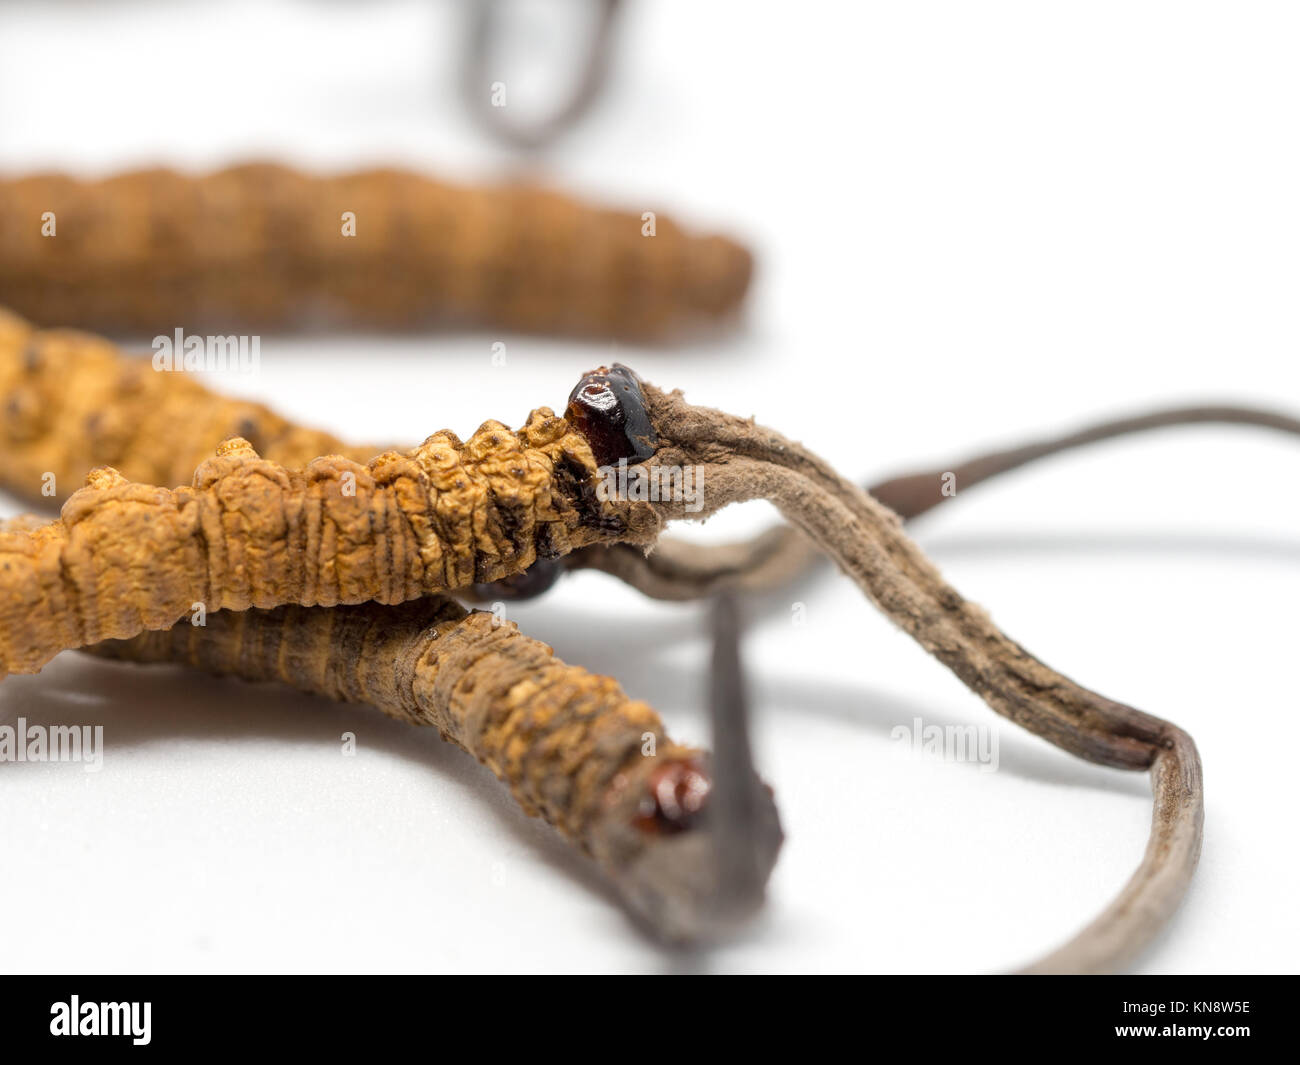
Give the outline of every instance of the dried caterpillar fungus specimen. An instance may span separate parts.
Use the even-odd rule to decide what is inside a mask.
[[[1091,691],[1054,671],[1004,634],[979,607],[964,600],[901,529],[900,518],[795,442],[749,420],[688,404],[617,367],[587,375],[574,391],[567,420],[539,410],[516,437],[490,422],[463,447],[443,433],[412,453],[382,455],[365,469],[335,456],[292,473],[256,457],[244,441],[232,442],[196,475],[194,487],[173,492],[127,483],[110,470],[96,473],[91,488],[70,498],[59,524],[0,538],[0,609],[8,668],[36,668],[58,649],[169,626],[182,616],[192,595],[213,609],[374,602],[388,604],[523,572],[539,557],[552,559],[593,544],[652,546],[667,521],[703,517],[740,500],[767,498],[839,565],[870,599],[993,709],[1059,747],[1101,765],[1151,771],[1156,799],[1148,854],[1123,893],[1087,930],[1040,965],[1050,971],[1112,967],[1141,948],[1176,907],[1199,855],[1202,808],[1199,761],[1191,739],[1173,724]],[[646,468],[695,469],[706,488],[702,512],[678,498],[635,501],[598,492],[599,466],[622,459]],[[342,472],[370,473],[354,500],[336,493]],[[35,617],[40,638],[24,642],[13,638],[16,622]],[[102,519],[99,526],[82,526],[90,514]]]
[[[399,170],[374,170],[334,177],[311,176],[272,164],[248,164],[197,177],[160,169],[123,173],[96,182],[49,174],[0,181],[0,301],[45,324],[169,334],[178,324],[197,331],[207,324],[276,325],[317,313],[332,320],[387,329],[433,323],[494,325],[521,330],[583,334],[657,336],[732,313],[742,302],[753,267],[749,251],[725,237],[691,235],[667,218],[655,216],[650,236],[643,210],[620,212],[597,207],[527,184],[486,187],[455,186]]]
[[[662,938],[691,941],[717,932],[719,925],[743,916],[744,895],[737,897],[714,860],[715,840],[724,828],[707,810],[713,795],[712,766],[706,753],[671,742],[658,715],[647,704],[629,699],[615,681],[563,663],[546,646],[484,612],[468,613],[452,600],[433,598],[394,607],[286,608],[215,613],[202,629],[186,624],[91,648],[98,655],[140,662],[172,662],[255,681],[277,681],[343,701],[369,704],[402,721],[432,727],[489,767],[507,785],[526,812],[541,816],[607,871],[632,909]],[[771,795],[750,772],[742,785],[759,809],[745,837],[757,864],[754,886],[760,896],[783,837]],[[672,781],[689,781],[698,792],[690,805],[676,801]]]

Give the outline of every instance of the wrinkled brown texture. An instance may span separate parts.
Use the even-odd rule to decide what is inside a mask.
[[[364,465],[340,456],[321,457],[294,471],[259,457],[246,440],[228,440],[196,470],[192,485],[171,490],[130,482],[110,468],[100,466],[63,506],[61,519],[36,531],[0,531],[0,673],[36,671],[60,650],[170,626],[201,602],[207,611],[376,602],[394,604],[520,573],[539,558],[554,558],[595,540],[651,542],[659,532],[659,517],[648,504],[600,502],[592,487],[596,471],[588,444],[563,419],[540,407],[518,432],[488,421],[466,442],[443,430],[407,453],[385,452]]]
[[[90,469],[110,465],[131,481],[171,488],[190,483],[195,469],[227,438],[246,438],[260,456],[285,467],[302,467],[320,455],[341,455],[363,463],[381,449],[352,446],[325,432],[296,425],[261,404],[220,395],[207,388],[193,374],[155,371],[149,355],[129,355],[99,337],[69,330],[39,330],[11,312],[0,311],[0,485],[24,498],[58,502],[82,485]]]
[[[1128,768],[1146,768],[1164,723],[1088,691],[1055,673],[1001,633],[981,608],[963,599],[903,530],[898,516],[802,447],[753,421],[685,403],[679,393],[666,394],[649,385],[644,386],[654,422],[663,444],[654,461],[669,466],[695,466],[705,487],[701,519],[732,503],[761,498],[774,502],[788,520],[803,530],[850,576],[877,605],[995,709],[1072,752],[1104,764]],[[682,502],[656,504],[670,518],[688,517]]]
[[[189,483],[194,468],[224,439],[244,436],[262,457],[288,467],[304,465],[320,454],[337,454],[364,462],[379,449],[350,444],[325,432],[294,423],[261,404],[219,395],[187,373],[155,373],[147,358],[129,355],[98,337],[66,330],[39,330],[0,307],[0,482],[0,486],[25,498],[61,501],[94,466],[111,465],[131,481],[167,486]],[[823,556],[819,547],[794,525],[773,527],[744,542],[699,545],[664,536],[648,555],[640,546],[598,544],[571,553],[562,564],[569,569],[594,568],[615,576],[655,599],[696,600],[728,587],[754,593],[783,586],[809,571]],[[957,497],[942,493],[947,473],[959,492],[1054,455],[1128,435],[1176,427],[1210,424],[1247,426],[1300,435],[1300,419],[1277,412],[1237,406],[1216,405],[1172,408],[1098,422],[1083,429],[873,483],[866,491],[907,520]],[[55,474],[52,494],[42,497],[45,473]]]
[[[794,525],[771,527],[749,540],[718,544],[695,544],[664,537],[651,554],[621,546],[597,546],[577,551],[565,561],[569,568],[594,568],[617,577],[650,597],[671,600],[690,600],[714,594],[726,588],[758,593],[778,588],[806,574],[824,557],[818,545]],[[1053,456],[1117,438],[1164,429],[1204,425],[1234,425],[1300,435],[1300,419],[1281,412],[1234,405],[1207,405],[1161,409],[1095,423],[1078,430],[876,482],[867,488],[869,494],[905,519],[913,519],[989,480]]]
[[[754,830],[738,839],[755,861],[754,895],[737,899],[717,860],[718,821],[710,815],[710,756],[670,741],[658,716],[645,703],[629,699],[615,681],[562,663],[548,646],[520,634],[514,624],[482,612],[469,614],[452,599],[433,597],[391,607],[375,605],[220,612],[196,626],[183,621],[169,630],[93,645],[92,654],[139,662],[177,662],[218,674],[232,674],[254,681],[281,681],[302,690],[350,702],[368,703],[401,720],[432,727],[482,761],[507,785],[526,812],[541,816],[605,868],[629,908],[654,935],[667,940],[696,942],[726,931],[758,905],[783,837],[771,791],[753,778]],[[657,808],[662,777],[688,768],[696,788],[692,818],[668,834],[645,824]]]
[[[232,674],[254,681],[278,681],[338,700],[374,705],[396,719],[437,728],[443,738],[465,749],[505,782],[526,812],[543,817],[584,850],[609,863],[615,859],[601,834],[602,820],[619,805],[622,792],[643,796],[656,770],[702,753],[671,742],[658,715],[646,703],[628,699],[616,681],[564,663],[544,644],[521,634],[515,625],[485,612],[469,613],[452,599],[436,597],[391,607],[368,604],[328,609],[292,607],[211,614],[203,627],[182,622],[171,629],[95,646],[95,654],[141,662],[175,661],[216,674]],[[655,737],[655,755],[643,756],[646,733]],[[631,857],[620,852],[619,864]]]
[[[294,323],[315,317],[373,327],[408,327],[431,323],[491,324],[528,331],[653,337],[734,312],[745,295],[753,265],[749,251],[725,237],[692,235],[659,214],[654,236],[642,236],[642,210],[609,211],[533,185],[458,186],[390,168],[328,178],[257,162],[198,177],[159,169],[125,173],[91,182],[52,173],[0,180],[0,302],[45,325],[170,335],[177,326],[191,331]],[[56,236],[42,236],[42,215],[55,215]],[[355,236],[343,236],[343,212],[355,214]]]

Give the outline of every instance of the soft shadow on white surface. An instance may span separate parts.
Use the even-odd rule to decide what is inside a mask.
[[[1102,532],[1073,533],[1050,531],[975,534],[949,533],[923,540],[927,549],[935,558],[953,560],[1005,556],[1048,556],[1093,557],[1100,555],[1146,556],[1167,559],[1177,556],[1200,557],[1280,564],[1300,565],[1300,530],[1295,538],[1236,535],[1229,533],[1202,533],[1186,530],[1106,533]]]
[[[629,623],[616,617],[603,617],[563,610],[550,610],[530,617],[527,632],[551,645],[566,661],[580,653],[583,663],[606,661],[626,691],[659,707],[690,708],[702,741],[707,743],[707,713],[701,697],[707,683],[703,673],[685,673],[656,651],[683,640],[708,638],[671,621]],[[942,712],[930,704],[874,683],[847,684],[834,679],[766,675],[761,681],[751,678],[751,694],[756,714],[784,714],[794,718],[815,715],[886,739],[894,726],[919,718],[940,727],[969,725],[971,720]],[[1146,794],[1145,776],[1096,767],[1008,725],[1000,731],[1002,757],[998,770],[1049,785],[1101,788],[1132,794]],[[959,771],[979,772],[976,763],[959,763]],[[640,648],[636,655],[626,653],[631,646]]]
[[[216,677],[173,666],[141,666],[76,655],[77,665],[70,672],[24,684],[18,697],[9,698],[10,682],[0,694],[0,723],[11,723],[20,715],[31,725],[57,725],[81,719],[104,727],[109,762],[116,754],[197,742],[217,746],[248,742],[286,747],[289,759],[294,751],[327,743],[337,747],[341,733],[363,731],[365,748],[386,758],[404,759],[474,793],[478,801],[522,842],[535,849],[541,859],[573,878],[576,884],[611,900],[616,896],[591,863],[579,856],[542,822],[525,816],[488,770],[457,747],[440,739],[435,730],[418,728],[387,718],[372,707],[341,703],[274,684],[250,684],[235,678]],[[38,768],[39,764],[16,762],[5,766],[7,774]]]

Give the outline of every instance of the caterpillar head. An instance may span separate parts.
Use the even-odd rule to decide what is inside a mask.
[[[652,456],[658,447],[658,439],[650,420],[640,380],[632,370],[618,363],[608,367],[601,367],[584,375],[570,395],[565,416],[587,440],[599,467],[612,466],[622,459],[638,463]]]

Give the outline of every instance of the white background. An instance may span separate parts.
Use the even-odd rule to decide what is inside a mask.
[[[864,479],[1119,412],[1204,397],[1298,409],[1300,11],[1285,3],[704,3],[639,0],[619,29],[613,78],[594,115],[539,164],[547,179],[615,203],[743,234],[762,265],[739,331],[669,352],[491,334],[263,339],[261,376],[215,382],[355,439],[417,441],[442,426],[467,434],[488,416],[518,424],[532,405],[560,405],[580,372],[613,356],[695,400],[758,416]],[[1023,963],[1083,926],[1121,886],[1142,854],[1151,809],[1146,778],[1088,766],[1004,723],[876,613],[845,580],[826,575],[754,608],[747,646],[761,766],[775,787],[788,835],[764,917],[741,940],[706,954],[668,954],[633,931],[595,871],[542,824],[523,817],[490,774],[434,735],[287,690],[62,656],[42,673],[0,685],[0,720],[104,724],[108,754],[97,776],[70,765],[8,764],[0,775],[5,969],[66,971],[771,970],[993,971]],[[1242,429],[1194,429],[1103,447],[970,492],[914,530],[952,582],[1041,658],[1087,685],[1179,723],[1197,738],[1205,763],[1207,809],[1204,857],[1185,905],[1139,971],[1276,971],[1296,968],[1300,866],[1295,847],[1296,605],[1300,600],[1300,442]],[[394,162],[457,178],[494,178],[525,164],[473,126],[455,93],[461,10],[445,2],[119,3],[0,4],[0,169],[61,168],[91,174],[160,161],[194,169],[265,156],[325,169]],[[703,610],[647,602],[600,575],[584,574],[513,616],[566,660],[611,674],[658,707],[681,739],[705,742]],[[908,754],[889,732],[916,719],[995,726],[1001,743],[997,773]],[[535,56],[560,55],[552,72],[510,67],[513,106],[556,83],[574,19],[539,17],[523,13]],[[694,535],[723,538],[763,527],[771,513],[758,504],[724,514]],[[357,733],[359,754],[340,757],[341,732]],[[508,341],[507,366],[489,363],[496,339]],[[807,625],[792,625],[792,602],[806,603]]]

